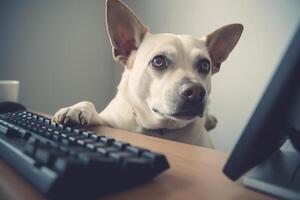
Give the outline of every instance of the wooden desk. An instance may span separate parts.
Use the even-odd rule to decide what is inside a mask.
[[[165,154],[171,166],[171,168],[151,181],[140,186],[115,194],[105,197],[106,200],[116,200],[121,199],[136,200],[155,200],[159,199],[163,200],[174,199],[195,199],[208,200],[212,199],[233,200],[265,200],[274,198],[265,195],[245,188],[241,185],[240,181],[236,183],[229,180],[222,174],[222,169],[228,156],[223,152],[194,146],[133,133],[127,132],[105,127],[93,127],[93,131],[128,142],[132,144]],[[39,193],[9,166],[0,160],[0,199],[4,200],[9,199],[14,200],[39,200],[44,198]]]

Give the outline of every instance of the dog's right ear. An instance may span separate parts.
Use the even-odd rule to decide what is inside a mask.
[[[144,37],[148,30],[147,26],[144,26],[135,14],[130,8],[119,0],[106,0],[106,18],[107,28],[111,43],[115,60],[124,65],[127,66],[128,57],[130,56],[131,52],[137,49],[141,43]]]
[[[207,45],[211,59],[212,59],[212,74],[216,73],[220,70],[220,66],[222,62],[226,59],[237,43],[238,42],[243,31],[243,25],[241,24],[230,24],[222,27],[210,34],[206,37],[207,41]]]

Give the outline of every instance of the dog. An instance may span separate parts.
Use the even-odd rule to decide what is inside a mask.
[[[118,88],[117,94],[99,115],[93,103],[85,101],[66,108],[60,109],[54,116],[52,120],[61,123],[67,123],[71,122],[85,126],[92,125],[108,126],[133,132],[137,132],[190,144],[213,148],[212,142],[206,130],[214,128],[217,122],[215,117],[208,114],[207,109],[208,99],[211,92],[211,76],[217,73],[220,69],[221,63],[223,63],[237,43],[243,31],[243,26],[239,24],[231,24],[222,27],[204,37],[200,38],[187,35],[181,35],[165,33],[157,34],[150,33],[149,28],[145,26],[131,9],[125,4],[119,0],[106,0],[106,24],[114,59],[125,67]]]

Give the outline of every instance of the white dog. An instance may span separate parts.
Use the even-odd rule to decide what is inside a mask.
[[[209,95],[211,91],[211,76],[219,71],[221,63],[226,59],[240,38],[243,28],[242,24],[232,24],[225,26],[202,38],[194,37],[187,35],[165,34],[151,34],[148,29],[126,5],[118,0],[107,0],[106,16],[107,28],[115,60],[124,66],[124,71],[115,97],[99,115],[91,102],[81,102],[69,107],[60,109],[53,118],[54,121],[62,123],[74,122],[83,125],[102,125],[147,134],[191,144],[207,147],[213,146],[206,129],[215,127],[216,122],[215,118],[207,114],[206,110]]]

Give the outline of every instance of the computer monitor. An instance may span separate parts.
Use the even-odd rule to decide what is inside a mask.
[[[270,157],[274,152],[278,150],[289,136],[296,149],[300,150],[300,77],[300,27],[299,27],[286,52],[267,88],[242,134],[224,168],[223,171],[230,179],[235,180],[252,168]]]

